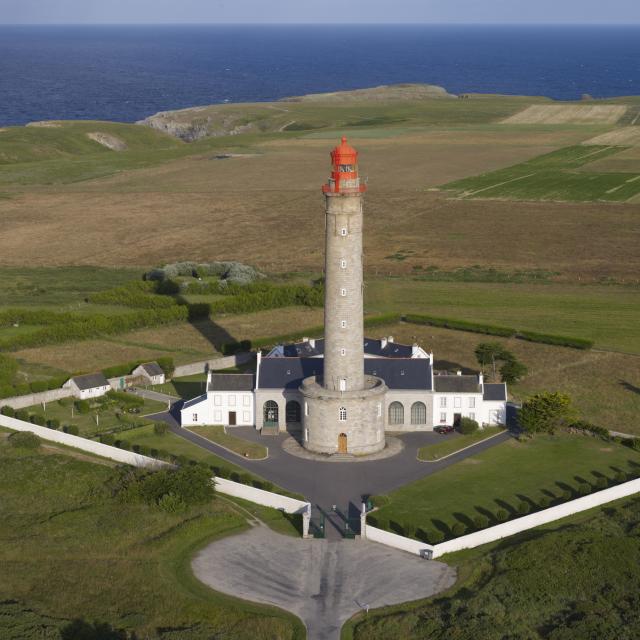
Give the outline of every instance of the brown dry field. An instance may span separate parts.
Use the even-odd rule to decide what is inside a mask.
[[[322,246],[317,241],[323,231],[323,204],[320,188],[328,174],[328,153],[335,140],[309,137],[271,142],[256,148],[258,155],[221,161],[200,157],[175,161],[156,168],[126,172],[110,178],[57,187],[27,187],[12,192],[12,199],[0,201],[3,228],[0,238],[0,264],[145,266],[185,259],[202,260],[233,259],[251,263],[269,271],[319,270],[322,265]],[[383,260],[389,254],[408,249],[425,253],[427,262],[445,268],[487,263],[502,268],[542,268],[585,275],[583,257],[612,277],[628,277],[640,267],[633,237],[640,225],[637,206],[626,204],[519,203],[454,200],[426,189],[438,184],[510,165],[594,135],[598,129],[538,130],[512,128],[505,132],[498,126],[475,130],[459,129],[407,132],[392,138],[360,139],[354,142],[361,153],[361,171],[370,179],[366,207],[366,259],[369,272],[407,272],[411,264]],[[622,237],[619,231],[621,224],[629,230]]]
[[[610,145],[640,147],[640,126],[630,126],[619,128],[614,130],[597,136],[583,142],[584,145]]]
[[[615,124],[627,112],[627,107],[623,105],[592,105],[588,104],[580,105],[532,105],[502,121],[506,124]]]
[[[612,156],[594,161],[580,168],[581,171],[634,173],[637,174],[640,170],[640,145],[625,150]],[[640,127],[636,127],[640,131]]]

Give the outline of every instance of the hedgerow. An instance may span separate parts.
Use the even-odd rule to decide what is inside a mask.
[[[512,328],[452,319],[419,314],[406,314],[402,319],[406,322],[414,324],[420,324],[459,330],[505,337],[512,337],[516,335],[516,330]]]
[[[561,346],[584,350],[591,349],[594,345],[593,341],[584,339],[571,337],[525,331],[519,331],[517,337],[524,340],[532,342]]]
[[[177,304],[176,300],[165,295],[158,295],[155,291],[154,283],[150,282],[136,281],[121,286],[89,295],[88,301],[95,304],[103,304],[152,309],[168,308]]]

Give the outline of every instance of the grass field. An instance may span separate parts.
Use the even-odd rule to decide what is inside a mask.
[[[481,513],[494,522],[497,510],[501,508],[515,516],[518,504],[523,501],[536,506],[542,497],[559,498],[564,489],[576,491],[580,482],[594,483],[600,475],[613,479],[618,470],[637,473],[640,468],[640,454],[620,445],[584,436],[558,434],[554,436],[538,436],[528,441],[509,440],[440,472],[401,488],[389,494],[389,504],[376,512],[376,517],[386,518],[401,525],[412,523],[429,537],[429,533],[438,530],[450,537],[451,526],[460,521],[468,528],[473,528],[473,517]]]
[[[137,503],[125,503],[111,496],[108,484],[115,470],[53,452],[21,453],[8,447],[4,438],[0,443],[0,492],[2,496],[2,517],[0,521],[0,563],[5,569],[0,585],[0,636],[12,640],[25,638],[58,639],[71,620],[79,618],[111,625],[153,640],[176,640],[187,636],[195,640],[220,636],[242,639],[302,639],[305,633],[299,622],[282,611],[239,601],[209,590],[195,579],[188,568],[191,556],[201,547],[217,537],[241,532],[247,526],[235,507],[220,499],[180,514],[171,514]]]
[[[456,191],[460,198],[499,198],[515,200],[617,201],[625,202],[640,193],[640,171],[628,173],[577,171],[589,164],[617,154],[625,150],[623,146],[582,146],[578,145],[556,151],[508,168],[457,181],[447,184],[445,188]]]
[[[483,430],[479,430],[472,434],[455,434],[455,437],[446,440],[432,445],[428,445],[420,448],[418,452],[418,459],[425,461],[433,461],[438,460],[479,442],[496,435],[503,430],[498,427],[485,427]]]
[[[637,582],[640,578],[640,546],[639,542],[640,503],[639,499],[626,499],[519,535],[497,543],[446,557],[446,561],[456,566],[459,578],[455,586],[447,592],[429,600],[392,607],[359,615],[343,629],[342,640],[386,640],[393,637],[408,640],[494,640],[510,638],[533,640],[573,640],[591,638],[602,640],[632,639],[640,634]]]
[[[220,425],[209,425],[207,426],[198,426],[190,427],[189,430],[210,441],[218,444],[236,453],[241,456],[251,459],[263,459],[267,457],[267,448],[257,443],[251,442],[233,435],[233,428],[226,429]]]

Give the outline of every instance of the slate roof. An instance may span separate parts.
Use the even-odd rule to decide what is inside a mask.
[[[101,373],[95,373],[72,377],[72,380],[80,390],[86,390],[100,387],[109,386],[109,383],[105,376]]]
[[[205,394],[186,401],[185,401],[180,409],[183,410],[187,409],[203,402],[207,400],[207,398],[206,394]]]
[[[488,401],[503,401],[507,400],[507,391],[505,383],[484,383],[484,389],[483,400]]]
[[[478,381],[477,375],[436,375],[434,378],[435,391],[442,393],[481,393],[482,389]]]
[[[388,342],[384,348],[382,345],[382,341],[365,337],[363,344],[365,353],[369,355],[390,358],[410,358],[414,349],[409,345],[405,345],[393,342]],[[283,346],[284,357],[310,357],[324,355],[324,339],[316,339],[313,347],[309,342],[300,342]]]
[[[140,365],[149,376],[159,376],[164,374],[163,370],[157,362],[150,362],[148,363],[144,363]]]
[[[431,366],[428,359],[372,358],[366,358],[363,363],[365,374],[381,377],[390,389],[425,390],[431,390]],[[306,358],[266,358],[261,361],[259,380],[259,389],[297,389],[305,378],[313,375],[320,376],[323,372],[324,359],[308,357]]]
[[[252,391],[254,388],[254,374],[236,374],[212,373],[208,391]]]

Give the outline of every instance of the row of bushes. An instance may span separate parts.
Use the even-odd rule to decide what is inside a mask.
[[[6,405],[0,408],[0,414],[39,426],[46,427],[55,430],[60,429],[61,425],[60,420],[56,418],[47,419],[40,414],[32,414],[26,409],[20,409],[16,410]],[[79,435],[79,428],[75,425],[64,425],[61,429],[65,432],[73,435]]]
[[[458,521],[448,528],[448,535],[440,530],[426,532],[412,523],[401,523],[387,518],[383,515],[369,515],[368,519],[372,525],[381,529],[390,531],[409,538],[415,538],[430,544],[439,544],[447,538],[455,538],[476,531],[505,522],[510,519],[524,516],[530,513],[548,508],[607,488],[612,485],[627,482],[632,476],[620,470],[612,480],[603,475],[597,477],[595,483],[581,482],[577,487],[564,489],[554,500],[545,495],[536,502],[521,500],[514,509],[499,508],[494,512],[485,509],[471,518],[461,513],[458,517]]]
[[[46,380],[39,380],[28,383],[8,384],[0,385],[0,398],[8,398],[53,390],[60,388],[69,378],[69,376],[51,378]]]
[[[60,343],[71,340],[87,339],[104,335],[111,335],[148,327],[189,320],[189,312],[186,306],[175,305],[165,309],[148,309],[124,314],[110,315],[100,315],[66,314],[71,316],[67,322],[61,322],[44,326],[32,332],[16,336],[0,341],[0,350],[12,350]]]
[[[157,295],[154,283],[141,281],[134,281],[124,285],[92,294],[88,297],[88,301],[95,304],[103,304],[123,306],[137,308],[156,309],[167,308],[178,304],[173,298],[163,295]]]
[[[571,337],[517,330],[513,328],[495,325],[417,314],[408,314],[402,317],[405,322],[446,328],[503,337],[514,337],[532,342],[569,347],[584,350],[592,349],[594,343],[589,340]]]

